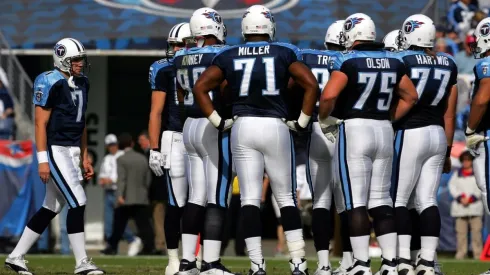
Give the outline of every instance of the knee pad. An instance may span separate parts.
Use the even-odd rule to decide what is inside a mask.
[[[252,205],[246,205],[242,206],[240,214],[242,220],[240,224],[245,225],[243,232],[244,239],[261,236],[262,232],[261,222],[260,217],[260,208]]]
[[[396,227],[393,208],[388,206],[381,206],[369,210],[369,214],[373,219],[373,223],[376,235],[381,236],[390,233],[396,232]]]
[[[363,236],[370,235],[371,226],[368,215],[366,207],[357,207],[355,208],[347,211],[349,228],[349,236],[352,237]],[[357,226],[350,226],[351,224]]]
[[[42,207],[41,209],[37,211],[33,217],[30,220],[27,225],[27,227],[38,234],[42,234],[47,227],[51,221],[57,214],[57,213],[46,208]]]
[[[438,209],[437,206],[433,206],[424,210],[420,215],[420,235],[423,236],[428,236],[439,237],[440,233],[441,223],[440,214]]]
[[[396,207],[395,210],[395,214],[396,226],[398,235],[412,235],[412,226],[410,214],[408,208],[404,207]]]
[[[84,232],[84,218],[85,206],[80,206],[78,207],[72,208],[68,210],[66,222],[66,226],[68,234],[72,234]]]
[[[302,228],[302,226],[300,214],[298,209],[294,206],[286,206],[288,207],[284,207],[280,208],[281,216],[282,223],[284,231],[289,231],[298,229]]]

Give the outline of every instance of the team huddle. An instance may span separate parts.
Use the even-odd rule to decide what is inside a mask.
[[[220,261],[221,244],[231,182],[236,173],[240,186],[244,237],[251,265],[248,275],[266,275],[266,263],[262,253],[260,211],[263,176],[267,175],[278,206],[290,256],[289,267],[293,275],[308,274],[302,225],[296,202],[296,174],[294,138],[307,138],[307,159],[306,177],[313,197],[312,231],[319,262],[314,275],[372,275],[369,253],[370,217],[382,252],[380,275],[423,275],[438,274],[435,263],[440,229],[440,219],[436,196],[441,174],[450,170],[457,98],[457,67],[451,55],[433,52],[435,28],[432,19],[420,14],[408,17],[399,30],[389,33],[381,43],[376,42],[375,24],[367,14],[357,13],[335,22],[328,28],[325,39],[326,50],[301,50],[292,44],[273,42],[276,29],[273,15],[267,7],[256,5],[247,9],[242,20],[243,45],[225,46],[226,27],[218,12],[208,7],[194,11],[189,23],[176,24],[169,33],[167,57],[151,65],[149,75],[152,92],[149,131],[151,147],[149,166],[156,175],[166,177],[169,197],[165,220],[165,230],[169,260],[165,275],[233,275]],[[82,70],[88,66],[85,49],[78,40],[67,37],[56,44],[53,55],[55,69],[39,75],[34,83],[35,125],[40,177],[47,186],[44,204],[28,223],[17,246],[5,261],[5,265],[17,273],[30,275],[24,256],[65,203],[69,204],[67,229],[76,260],[75,274],[105,274],[87,256],[85,251],[84,218],[86,198],[79,180],[93,176],[93,169],[88,159],[85,120],[89,83]],[[474,67],[475,81],[471,110],[466,131],[467,147],[476,156],[474,171],[488,213],[488,205],[490,113],[486,111],[490,98],[489,51],[490,17],[480,22],[475,32],[476,40],[473,50],[476,58],[484,58]],[[332,196],[341,219],[343,256],[340,268],[332,270],[329,259],[330,224]],[[202,259],[196,260],[196,243],[200,233],[202,240]],[[181,258],[178,247],[180,238],[183,245]],[[167,128],[161,133],[162,117]]]

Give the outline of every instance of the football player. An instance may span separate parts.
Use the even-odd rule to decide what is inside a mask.
[[[149,71],[149,80],[152,91],[151,102],[151,109],[148,127],[151,147],[149,165],[153,172],[158,176],[165,175],[168,189],[168,198],[165,216],[165,236],[169,261],[164,275],[173,275],[179,271],[178,243],[180,238],[180,222],[183,210],[187,200],[188,185],[185,175],[185,163],[184,159],[185,149],[182,139],[182,123],[178,97],[175,82],[175,71],[173,65],[173,55],[180,49],[184,47],[184,39],[191,36],[189,23],[180,23],[171,28],[167,41],[169,47],[166,58],[157,61],[152,64]],[[166,128],[162,135],[160,150],[159,141],[161,130],[163,112],[167,112],[164,116]]]
[[[299,212],[296,207],[296,184],[293,140],[289,128],[303,132],[309,123],[316,100],[318,85],[313,75],[307,66],[302,63],[299,49],[292,45],[283,43],[273,43],[275,32],[274,18],[269,9],[260,5],[254,5],[245,11],[242,21],[242,32],[246,43],[222,50],[214,59],[213,64],[201,76],[194,88],[195,95],[204,114],[215,127],[221,130],[231,127],[231,123],[217,113],[208,94],[211,89],[226,80],[232,92],[233,114],[236,118],[231,131],[231,147],[241,190],[242,214],[245,240],[251,263],[250,275],[266,275],[266,268],[261,246],[261,235],[260,208],[263,175],[265,170],[271,181],[271,187],[280,209],[284,231],[291,258],[290,268],[293,275],[308,274],[305,256],[305,248]],[[282,122],[288,115],[286,103],[288,81],[291,76],[305,91],[302,113],[297,121]]]
[[[32,274],[28,270],[24,256],[36,241],[53,219],[68,202],[70,208],[66,217],[68,235],[76,262],[74,274],[105,274],[87,256],[85,248],[84,220],[86,197],[81,181],[92,177],[94,173],[88,156],[87,137],[85,118],[85,112],[87,108],[89,85],[88,79],[84,74],[84,69],[89,66],[85,49],[81,43],[75,39],[65,38],[56,43],[53,53],[54,65],[55,69],[41,74],[35,79],[33,104],[35,104],[35,128],[36,144],[40,178],[46,185],[46,192],[43,205],[29,221],[18,243],[15,248],[5,261],[5,266],[20,274]],[[84,169],[83,176],[80,167],[80,161]]]
[[[200,273],[204,274],[215,275],[213,274],[228,275],[233,274],[221,264],[220,259],[221,241],[226,213],[228,194],[232,179],[231,150],[230,152],[229,132],[220,132],[208,121],[195,100],[192,89],[202,72],[211,65],[212,60],[217,52],[222,49],[225,42],[226,30],[221,17],[216,11],[210,8],[202,8],[195,11],[190,20],[190,26],[193,44],[198,46],[177,52],[174,61],[179,87],[179,92],[182,96],[187,118],[184,125],[183,138],[187,153],[186,166],[190,189],[188,202],[183,219],[183,256],[179,270],[179,275],[198,274],[195,258],[195,251],[198,233],[203,232],[203,263]],[[221,97],[220,83],[213,88],[212,96],[215,106],[224,117],[229,117]]]
[[[457,67],[452,57],[444,53],[433,53],[432,49],[434,45],[436,28],[432,20],[428,16],[417,14],[409,17],[404,21],[400,35],[401,48],[405,50],[396,55],[403,60],[412,81],[416,87],[419,98],[416,106],[405,116],[393,124],[396,132],[392,178],[392,197],[395,201],[395,214],[398,239],[399,272],[405,274],[414,274],[411,264],[411,243],[412,227],[408,205],[412,199],[417,212],[420,216],[419,230],[421,235],[421,253],[419,259],[412,259],[417,261],[416,273],[435,274],[434,263],[441,225],[439,211],[437,205],[437,192],[442,172],[449,172],[451,168],[450,153],[454,135],[457,98]]]
[[[390,32],[384,37],[383,41],[384,45],[384,49],[388,51],[394,52],[398,52],[400,50],[399,47],[399,42],[398,40],[400,36],[399,37],[400,30],[397,29]]]
[[[488,164],[490,159],[490,142],[488,141],[490,136],[490,112],[487,108],[490,101],[490,74],[489,65],[490,67],[490,42],[487,37],[490,33],[490,18],[485,18],[478,24],[474,34],[476,38],[476,42],[472,46],[472,51],[476,59],[482,58],[482,60],[475,65],[474,69],[475,79],[469,118],[465,133],[466,137],[466,145],[475,156],[474,163],[474,170],[477,183],[482,193],[482,199],[486,212],[490,214],[488,192],[490,181],[490,168]],[[486,275],[490,274],[489,270],[481,275]]]
[[[354,265],[347,271],[349,275],[371,275],[369,256],[370,223],[367,212],[374,219],[374,229],[383,254],[383,258],[380,273],[386,275],[396,274],[396,249],[397,237],[391,197],[389,192],[393,149],[391,145],[393,138],[390,111],[394,89],[396,89],[400,99],[396,104],[392,113],[396,120],[402,117],[413,107],[417,100],[417,95],[414,85],[405,74],[405,67],[402,61],[391,54],[383,50],[383,44],[374,42],[376,36],[374,23],[370,17],[361,13],[350,15],[345,21],[342,36],[342,41],[349,52],[335,56],[332,65],[333,71],[321,97],[319,111],[319,124],[324,132],[330,127],[340,124],[335,163],[339,170],[340,181],[342,185],[346,208],[348,212],[350,237],[355,259]],[[334,107],[339,109],[341,121],[337,118],[329,116]]]
[[[330,239],[332,234],[331,229],[330,211],[333,185],[333,164],[332,160],[335,150],[335,135],[338,130],[338,126],[333,126],[331,131],[325,137],[317,121],[319,101],[318,100],[312,116],[313,123],[312,128],[312,132],[307,141],[307,153],[308,157],[307,166],[307,180],[311,190],[313,202],[312,225],[312,229],[315,247],[317,252],[319,262],[315,275],[331,275],[332,272],[329,260],[329,251]],[[310,68],[318,83],[317,99],[319,100],[321,93],[328,80],[330,75],[329,66],[332,56],[345,49],[340,43],[340,35],[342,31],[344,20],[338,20],[329,26],[325,38],[325,46],[327,50],[301,50],[304,63]],[[352,261],[345,260],[342,264],[350,266]],[[335,197],[340,199],[342,194],[339,187],[340,195]],[[342,205],[341,199],[338,205]],[[348,244],[344,246],[348,250]],[[334,111],[333,116],[337,116]]]

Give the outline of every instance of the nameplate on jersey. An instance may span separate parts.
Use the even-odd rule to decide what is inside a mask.
[[[239,47],[238,54],[239,56],[250,55],[262,55],[269,54],[270,50],[270,46],[259,46],[257,47]]]
[[[448,66],[450,65],[449,60],[450,59],[446,56],[434,56],[436,57],[425,55],[415,55],[416,59],[418,64],[429,65],[441,65]]]
[[[183,56],[181,65],[184,66],[198,65],[201,63],[203,56],[203,54],[190,54]]]
[[[384,69],[390,69],[390,63],[388,58],[366,58],[367,68]]]

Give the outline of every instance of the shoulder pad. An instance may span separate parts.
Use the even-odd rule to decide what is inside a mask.
[[[482,60],[475,65],[475,70],[477,79],[487,78],[490,77],[490,57],[487,57]]]
[[[45,106],[49,96],[49,94],[52,88],[57,82],[65,80],[64,76],[57,70],[52,70],[54,71],[49,71],[42,73],[35,79],[33,87],[34,91],[33,100],[33,104],[43,106]]]

